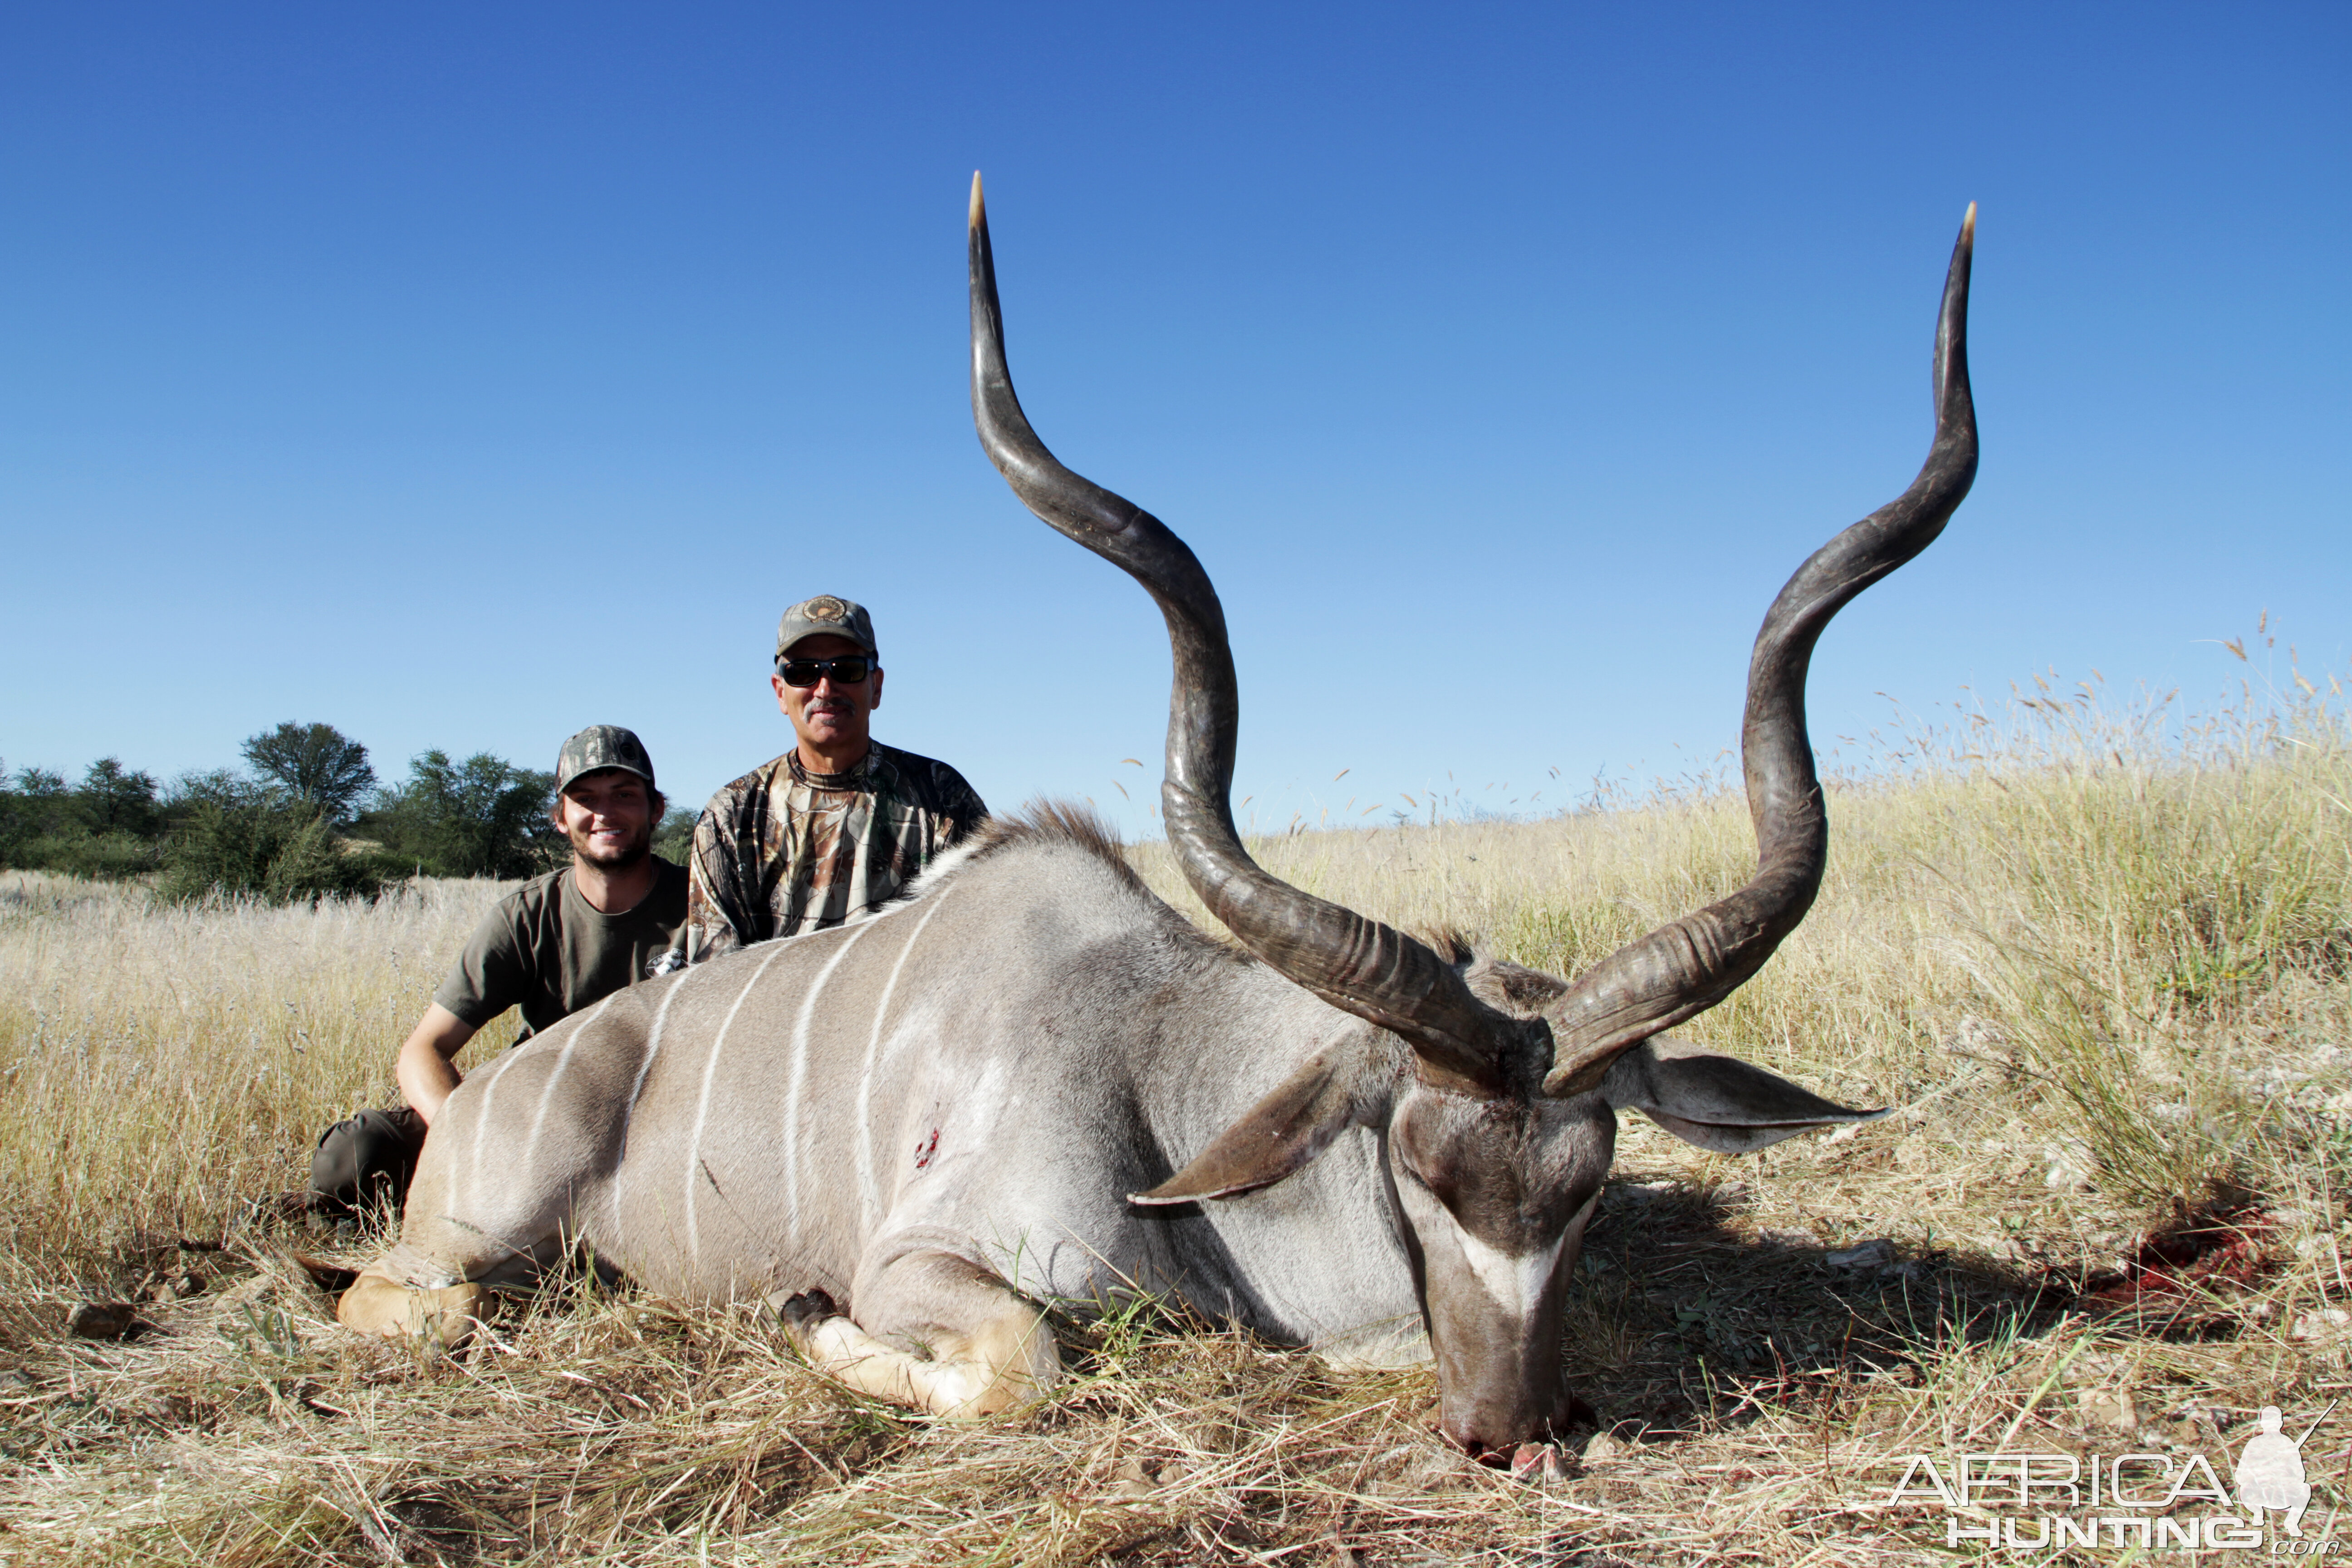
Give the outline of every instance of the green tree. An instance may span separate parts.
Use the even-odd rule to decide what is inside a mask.
[[[43,869],[94,878],[118,878],[136,875],[154,868],[161,821],[152,776],[125,769],[118,759],[109,758],[90,766],[81,788],[68,788],[60,773],[27,767],[0,787],[0,865],[26,869]]]
[[[30,869],[40,863],[33,858],[32,846],[37,841],[79,824],[72,822],[71,803],[62,776],[51,771],[26,766],[10,779],[0,777],[0,864]]]
[[[152,774],[126,769],[120,760],[110,755],[90,764],[74,795],[84,823],[93,835],[117,833],[137,837],[152,837],[162,826],[157,797],[157,782]]]
[[[0,778],[0,853],[11,853],[16,845],[74,826],[71,798],[61,774],[34,766],[20,770],[12,780]]]
[[[241,805],[261,802],[270,792],[268,786],[223,767],[201,772],[187,771],[174,778],[163,792],[163,807],[167,827],[175,826],[203,805]]]
[[[553,793],[553,774],[521,768],[485,752],[455,763],[444,750],[433,749],[412,759],[410,778],[395,788],[381,793],[376,807],[362,821],[362,831],[381,844],[386,861],[417,865],[429,873],[446,876],[487,876],[508,879],[535,875],[558,864],[567,846],[547,817]]]
[[[295,799],[316,806],[331,823],[349,820],[362,798],[376,788],[377,780],[364,746],[325,723],[287,722],[250,737],[242,745],[243,755],[257,774],[273,781]]]
[[[699,813],[684,807],[672,807],[666,813],[655,832],[652,847],[656,853],[676,864],[683,866],[688,863],[693,833]]]
[[[63,801],[68,793],[63,776],[54,771],[35,767],[27,767],[18,772],[14,791],[28,798]]]

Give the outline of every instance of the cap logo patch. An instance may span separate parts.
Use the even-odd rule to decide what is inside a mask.
[[[845,616],[847,607],[843,601],[829,595],[822,595],[806,602],[802,607],[802,616],[810,621],[827,620],[842,620]]]

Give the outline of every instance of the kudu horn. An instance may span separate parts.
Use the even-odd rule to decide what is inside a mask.
[[[1967,366],[1966,321],[1976,208],[1970,204],[1954,249],[1943,294],[1934,359],[1935,436],[1924,467],[1902,497],[1843,531],[1801,565],[1773,602],[1754,645],[1743,729],[1743,771],[1759,852],[1759,871],[1744,888],[1715,904],[1658,928],[1595,965],[1546,1010],[1555,1044],[1544,1089],[1556,1097],[1596,1088],[1612,1060],[1629,1047],[1716,1005],[1757,972],[1805,915],[1818,890],[1827,858],[1827,822],[1805,721],[1804,689],[1811,655],[1823,626],[1856,595],[1916,555],[1937,538],[1971,486],[1978,462],[1978,441]]]
[[[1006,364],[1000,307],[980,177],[975,174],[969,213],[972,403],[981,445],[1019,499],[1047,525],[1129,572],[1160,605],[1169,629],[1174,665],[1161,804],[1170,841],[1194,892],[1255,957],[1324,999],[1408,1040],[1431,1080],[1481,1093],[1501,1089],[1500,1049],[1528,1028],[1476,999],[1455,969],[1423,943],[1386,925],[1299,890],[1264,871],[1243,848],[1228,805],[1238,717],[1237,684],[1220,601],[1193,552],[1157,518],[1063,466],[1042,443],[1020,406]]]

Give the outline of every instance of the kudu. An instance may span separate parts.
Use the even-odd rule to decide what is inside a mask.
[[[1435,1356],[1444,1431],[1475,1455],[1543,1436],[1566,1417],[1561,1301],[1628,1107],[1707,1150],[1747,1152],[1809,1129],[1867,1119],[1748,1064],[1661,1037],[1752,976],[1808,910],[1823,875],[1827,823],[1805,727],[1802,689],[1814,640],[1840,606],[1931,542],[1972,481],[1977,452],[1964,345],[1973,206],[1945,283],[1935,356],[1936,437],[1912,488],[1811,556],[1775,599],[1753,650],[1742,745],[1760,867],[1747,887],[1629,944],[1571,983],[1428,944],[1280,882],[1244,853],[1228,807],[1238,700],[1221,605],[1194,554],[1159,521],[1062,467],[1030,428],[1008,378],[990,241],[976,177],[970,216],[972,395],[981,443],[1020,499],[1048,524],[1132,574],[1164,612],[1175,661],[1162,802],[1168,837],[1192,885],[1246,952],[1210,940],[1149,892],[1088,817],[1051,806],[991,827],[934,865],[902,903],[844,928],[761,944],[616,994],[476,1071],[448,1100],[427,1140],[396,1247],[367,1268],[338,1310],[353,1328],[463,1336],[486,1289],[520,1286],[576,1246],[656,1291],[698,1300],[768,1297],[814,1364],[863,1390],[949,1415],[993,1412],[1050,1384],[1059,1367],[1045,1312],[1150,1289],[1268,1337],[1366,1362]]]

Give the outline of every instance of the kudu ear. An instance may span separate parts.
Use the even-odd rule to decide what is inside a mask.
[[[1129,1202],[1141,1205],[1161,1205],[1233,1197],[1267,1187],[1297,1173],[1323,1152],[1357,1117],[1353,1077],[1330,1052],[1318,1052],[1172,1177],[1145,1194],[1129,1194]]]
[[[1667,1037],[1653,1037],[1619,1055],[1601,1082],[1601,1092],[1612,1108],[1639,1110],[1669,1132],[1698,1147],[1723,1153],[1747,1153],[1810,1130],[1875,1121],[1891,1113],[1885,1110],[1862,1111],[1838,1106],[1777,1075],[1739,1059]]]

